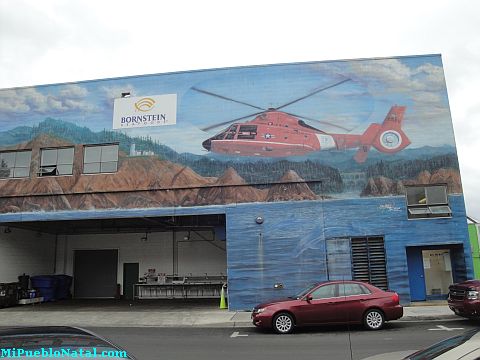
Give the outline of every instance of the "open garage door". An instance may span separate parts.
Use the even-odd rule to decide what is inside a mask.
[[[10,223],[11,231],[9,238],[18,251],[12,250],[12,254],[17,255],[22,252],[22,262],[12,256],[10,262],[0,265],[0,278],[3,268],[11,270],[7,281],[14,281],[19,274],[36,275],[64,274],[75,277],[72,291],[74,298],[113,298],[119,295],[127,299],[202,298],[219,297],[222,286],[227,282],[226,221],[224,213],[203,215],[161,216],[72,220],[39,221]],[[125,271],[131,264],[135,264],[135,271]],[[34,248],[35,250],[25,254],[24,248]],[[48,249],[48,257],[42,255]],[[28,263],[34,264],[27,268]]]
[[[114,249],[107,249],[103,250],[74,250],[74,298],[114,298],[117,294],[117,277],[118,255],[118,250]]]

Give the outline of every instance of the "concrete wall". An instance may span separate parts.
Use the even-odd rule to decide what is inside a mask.
[[[4,232],[5,227],[0,227],[0,282],[14,282],[18,281],[18,276],[24,273],[31,276],[38,275],[48,275],[54,273],[55,257],[55,235],[43,234],[30,231],[10,228],[11,232],[7,233]]]
[[[174,232],[167,232],[149,233],[145,241],[145,233],[113,234],[72,235],[59,237],[57,252],[57,271],[73,276],[74,262],[74,251],[82,249],[118,249],[119,259],[117,277],[117,283],[123,284],[123,263],[139,263],[139,275],[142,276],[149,269],[154,268],[159,273],[171,274],[176,273],[182,276],[191,274],[202,276],[206,273],[210,275],[226,274],[226,242],[217,240],[213,241],[204,241],[213,239],[212,232],[207,231],[201,232],[175,232],[175,241],[177,245],[176,260],[174,260]]]

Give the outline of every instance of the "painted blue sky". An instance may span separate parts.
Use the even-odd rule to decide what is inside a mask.
[[[229,125],[224,125],[205,132],[201,128],[257,113],[259,109],[198,92],[194,87],[264,109],[278,107],[309,94],[318,89],[336,85],[282,109],[287,112],[317,120],[307,122],[311,125],[330,133],[343,133],[342,128],[349,128],[353,134],[360,134],[373,122],[382,122],[390,107],[395,104],[407,106],[403,129],[413,143],[410,147],[454,145],[453,132],[440,56],[418,56],[410,57],[307,63],[220,69],[132,77],[2,90],[0,92],[0,123],[4,131],[23,125],[34,125],[48,117],[62,120],[88,127],[95,131],[112,128],[113,99],[119,97],[122,92],[129,92],[134,96],[142,96],[174,93],[178,94],[177,125],[121,130],[132,136],[148,135],[179,152],[206,153],[200,143]]]

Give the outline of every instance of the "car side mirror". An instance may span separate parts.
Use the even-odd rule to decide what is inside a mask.
[[[306,295],[305,299],[307,302],[311,302],[309,301],[313,300],[313,296],[311,294],[307,294],[309,295]]]

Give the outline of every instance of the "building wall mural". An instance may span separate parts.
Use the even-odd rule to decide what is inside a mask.
[[[327,263],[332,260],[327,254],[327,242],[336,239],[370,236],[384,237],[388,289],[398,292],[402,303],[406,304],[410,302],[409,270],[407,264],[407,250],[425,248],[450,248],[452,252],[453,281],[459,282],[473,277],[472,259],[465,220],[464,200],[462,195],[451,195],[448,200],[452,210],[452,218],[421,220],[408,220],[404,197],[374,197],[366,199],[347,199],[332,201],[300,201],[288,203],[289,212],[285,211],[285,203],[251,204],[241,204],[227,209],[227,244],[229,309],[234,310],[245,310],[265,301],[293,296],[308,285],[333,278]],[[333,279],[352,279],[352,262],[337,263]],[[259,224],[254,220],[261,215],[264,223]],[[275,283],[284,285],[276,288]]]
[[[179,207],[265,202],[360,198],[404,194],[404,186],[410,184],[447,183],[449,193],[462,193],[453,132],[441,59],[438,55],[244,67],[141,76],[0,90],[0,151],[24,149],[32,150],[29,177],[13,179],[8,158],[2,159],[0,166],[0,213],[12,213],[47,211]],[[113,174],[84,175],[83,144],[119,143],[118,171]],[[42,148],[76,146],[72,176],[38,176]],[[132,98],[131,113],[117,119],[117,129],[113,129],[114,104],[123,96]],[[162,112],[163,98],[169,101],[168,117]]]

